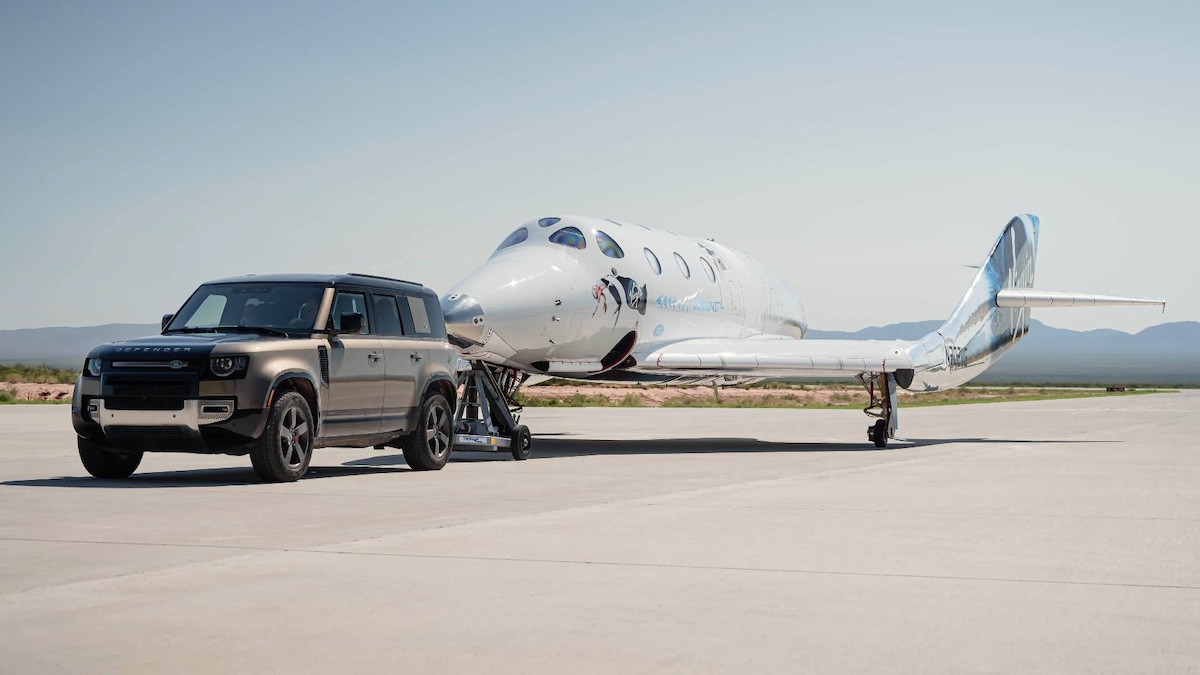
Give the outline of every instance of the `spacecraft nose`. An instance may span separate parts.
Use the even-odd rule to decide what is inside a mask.
[[[483,345],[486,328],[486,318],[483,310],[477,301],[465,293],[456,292],[443,297],[440,301],[446,324],[447,332],[452,341],[462,347]]]

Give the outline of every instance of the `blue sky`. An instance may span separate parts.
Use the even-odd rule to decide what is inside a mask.
[[[573,213],[624,219],[716,239],[751,253],[782,272],[804,301],[811,326],[838,330],[947,315],[1006,221],[1015,213],[1033,212],[1043,219],[1037,286],[1050,289],[1167,296],[1167,314],[1143,308],[1037,311],[1033,316],[1057,327],[1137,329],[1163,321],[1200,320],[1197,214],[1200,200],[1200,7],[1194,3],[750,3],[94,3],[0,2],[0,262],[9,290],[0,300],[0,328],[155,321],[209,277],[284,271],[360,271],[405,277],[442,291],[479,263],[515,225],[539,216]]]

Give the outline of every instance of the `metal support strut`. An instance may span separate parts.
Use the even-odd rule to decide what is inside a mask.
[[[897,385],[893,373],[861,373],[856,377],[868,392],[870,400],[863,413],[877,419],[867,430],[868,437],[878,449],[886,447],[889,439],[894,438],[898,427]]]
[[[531,440],[528,428],[518,423],[522,408],[515,400],[515,393],[530,375],[472,360],[471,369],[461,374],[459,384],[462,389],[455,418],[454,442],[457,449],[488,451],[510,450],[515,459],[521,460],[529,458]]]

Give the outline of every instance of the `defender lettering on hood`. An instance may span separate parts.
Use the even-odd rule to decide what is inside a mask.
[[[183,353],[192,351],[192,347],[118,347],[113,350],[119,353],[130,353],[134,352],[141,353]]]

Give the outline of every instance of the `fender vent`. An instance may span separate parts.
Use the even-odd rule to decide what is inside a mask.
[[[318,346],[318,352],[320,372],[322,380],[325,384],[329,384],[329,360],[327,347],[323,346]]]

